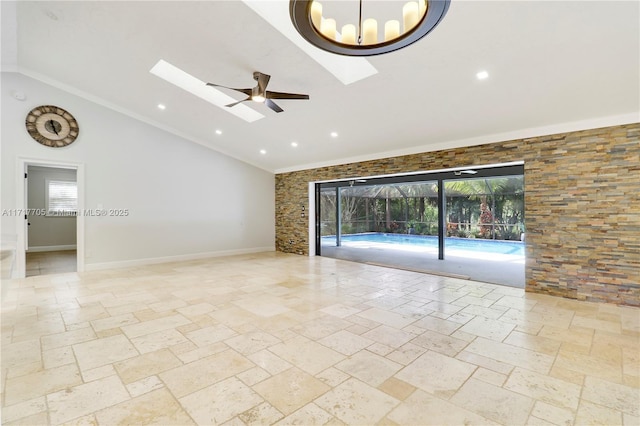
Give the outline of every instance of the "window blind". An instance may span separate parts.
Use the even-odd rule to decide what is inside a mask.
[[[52,215],[69,214],[73,214],[77,213],[77,182],[69,181],[48,180],[48,186],[47,209],[47,214]]]

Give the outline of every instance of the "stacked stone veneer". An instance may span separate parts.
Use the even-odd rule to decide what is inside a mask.
[[[308,254],[308,182],[442,169],[455,167],[523,161],[525,170],[526,290],[577,299],[640,306],[640,123],[503,142],[470,147],[417,154],[286,173],[276,174],[276,250],[289,253]]]

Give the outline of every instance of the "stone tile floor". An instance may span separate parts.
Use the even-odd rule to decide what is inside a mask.
[[[77,269],[77,259],[76,250],[68,250],[64,251],[42,252],[26,252],[26,276],[28,277],[40,275],[46,275],[67,272],[75,272]]]
[[[501,424],[505,425],[640,424],[640,310],[526,293],[520,289],[323,258],[266,253],[107,271],[50,275],[2,282],[7,294],[2,301],[2,424],[230,424],[329,424],[388,425]]]

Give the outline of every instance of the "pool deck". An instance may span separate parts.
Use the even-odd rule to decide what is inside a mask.
[[[321,255],[323,256],[358,262],[428,273],[459,276],[478,281],[503,285],[520,288],[525,287],[524,258],[517,256],[510,256],[487,253],[458,252],[450,253],[445,252],[445,260],[437,260],[437,252],[425,250],[408,249],[404,246],[387,244],[383,245],[379,244],[359,245],[344,244],[340,247],[325,245],[321,246]]]

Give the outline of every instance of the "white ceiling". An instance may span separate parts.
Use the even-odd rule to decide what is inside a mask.
[[[290,31],[288,17],[274,27],[242,1],[138,1],[18,2],[15,12],[17,36],[13,35],[3,16],[3,53],[15,51],[5,42],[17,39],[17,70],[100,102],[266,170],[278,172],[405,153],[411,153],[586,128],[640,121],[640,4],[636,1],[453,1],[443,22],[426,38],[403,50],[366,59],[378,73],[347,85],[282,34]],[[269,90],[310,94],[310,101],[278,101],[284,112],[277,115],[262,104],[244,104],[266,116],[251,124],[148,73],[161,58],[201,80],[234,87],[253,87],[252,71],[260,71],[272,75]],[[287,14],[287,0],[267,4]],[[475,76],[478,71],[487,70],[491,77],[480,82]],[[3,15],[12,9],[3,1]],[[226,92],[239,100],[245,95]],[[164,112],[157,108],[158,102],[166,105]],[[329,136],[333,130],[340,134],[336,139]]]

